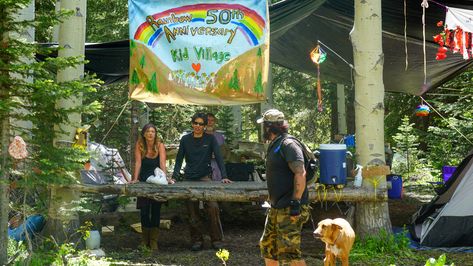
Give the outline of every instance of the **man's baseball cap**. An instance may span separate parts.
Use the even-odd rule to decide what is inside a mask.
[[[280,122],[284,121],[284,114],[280,111],[276,109],[270,109],[265,112],[264,112],[263,116],[256,121],[259,124],[265,122]]]

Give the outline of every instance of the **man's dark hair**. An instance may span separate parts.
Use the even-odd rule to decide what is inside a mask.
[[[289,126],[287,122],[288,121],[272,122],[265,121],[264,123],[264,127],[268,128],[270,132],[276,135],[285,134],[283,133],[288,133],[288,130]]]
[[[207,125],[208,120],[207,118],[207,114],[201,112],[194,114],[192,117],[191,121],[192,123],[195,122],[196,119],[199,118],[203,119],[204,123],[204,125]]]
[[[207,113],[207,117],[214,117],[212,118],[216,119],[216,116],[212,113],[208,112],[210,113]]]

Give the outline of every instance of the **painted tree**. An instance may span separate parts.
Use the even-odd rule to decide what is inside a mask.
[[[355,105],[356,135],[357,139],[356,154],[358,162],[365,167],[369,166],[385,166],[384,147],[384,103],[383,62],[384,56],[382,50],[382,23],[381,0],[369,1],[355,0],[355,16],[353,29],[350,35],[353,48],[355,71]],[[391,226],[387,202],[362,202],[356,204],[356,230],[361,237],[378,233],[382,229],[391,232]],[[386,188],[386,181],[383,175],[368,178],[363,179],[363,187],[372,190],[376,187]]]
[[[232,90],[237,91],[241,90],[240,89],[240,85],[239,80],[238,71],[239,70],[235,69],[231,79],[230,80],[229,86]]]
[[[144,68],[146,62],[146,58],[145,55],[142,55],[141,59],[140,59],[139,63],[142,69]]]
[[[258,94],[259,94],[263,93],[264,89],[263,88],[262,78],[262,74],[263,73],[259,72],[257,78],[254,88],[254,91]]]
[[[136,69],[134,69],[131,77],[130,82],[133,85],[138,85],[140,82],[140,80]]]
[[[154,72],[151,77],[146,86],[146,89],[151,92],[158,93],[159,93],[159,90],[157,84],[156,72]]]

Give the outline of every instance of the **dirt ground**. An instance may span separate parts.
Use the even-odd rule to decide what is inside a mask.
[[[186,222],[185,208],[175,202],[163,207],[162,212],[162,219],[172,219],[171,230],[160,230],[159,243],[159,252],[155,254],[137,249],[141,236],[126,225],[118,228],[111,234],[104,234],[102,238],[102,246],[108,257],[118,260],[127,261],[132,265],[223,265],[210,247],[209,239],[206,239],[203,251],[195,252],[190,251],[190,241]],[[223,228],[225,236],[224,246],[230,253],[230,258],[227,265],[263,265],[263,261],[260,257],[258,242],[264,227],[264,211],[260,206],[249,203],[221,203]],[[429,187],[424,187],[421,194],[418,187],[405,188],[403,200],[389,200],[389,208],[391,221],[393,226],[401,227],[409,222],[410,217],[423,203],[428,202],[433,195],[433,191],[429,191]],[[304,227],[302,234],[302,249],[304,258],[308,265],[323,265],[323,246],[322,242],[312,237],[313,227],[310,221]],[[348,206],[342,202],[336,204],[329,202],[325,204],[317,203],[312,204],[313,210],[313,218],[315,223],[324,218],[344,217]],[[473,255],[464,259],[460,253],[458,260],[472,262],[465,264],[456,261],[456,265],[473,265]],[[438,256],[434,251],[431,256]],[[367,265],[355,263],[354,265]],[[427,258],[431,255],[427,253]]]

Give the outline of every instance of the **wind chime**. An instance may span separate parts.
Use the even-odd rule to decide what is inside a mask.
[[[312,61],[316,64],[317,68],[317,88],[316,86],[318,99],[317,104],[317,108],[319,112],[323,112],[322,99],[321,81],[320,76],[320,64],[324,62],[326,58],[326,52],[321,48],[319,44],[310,52],[310,57]]]

